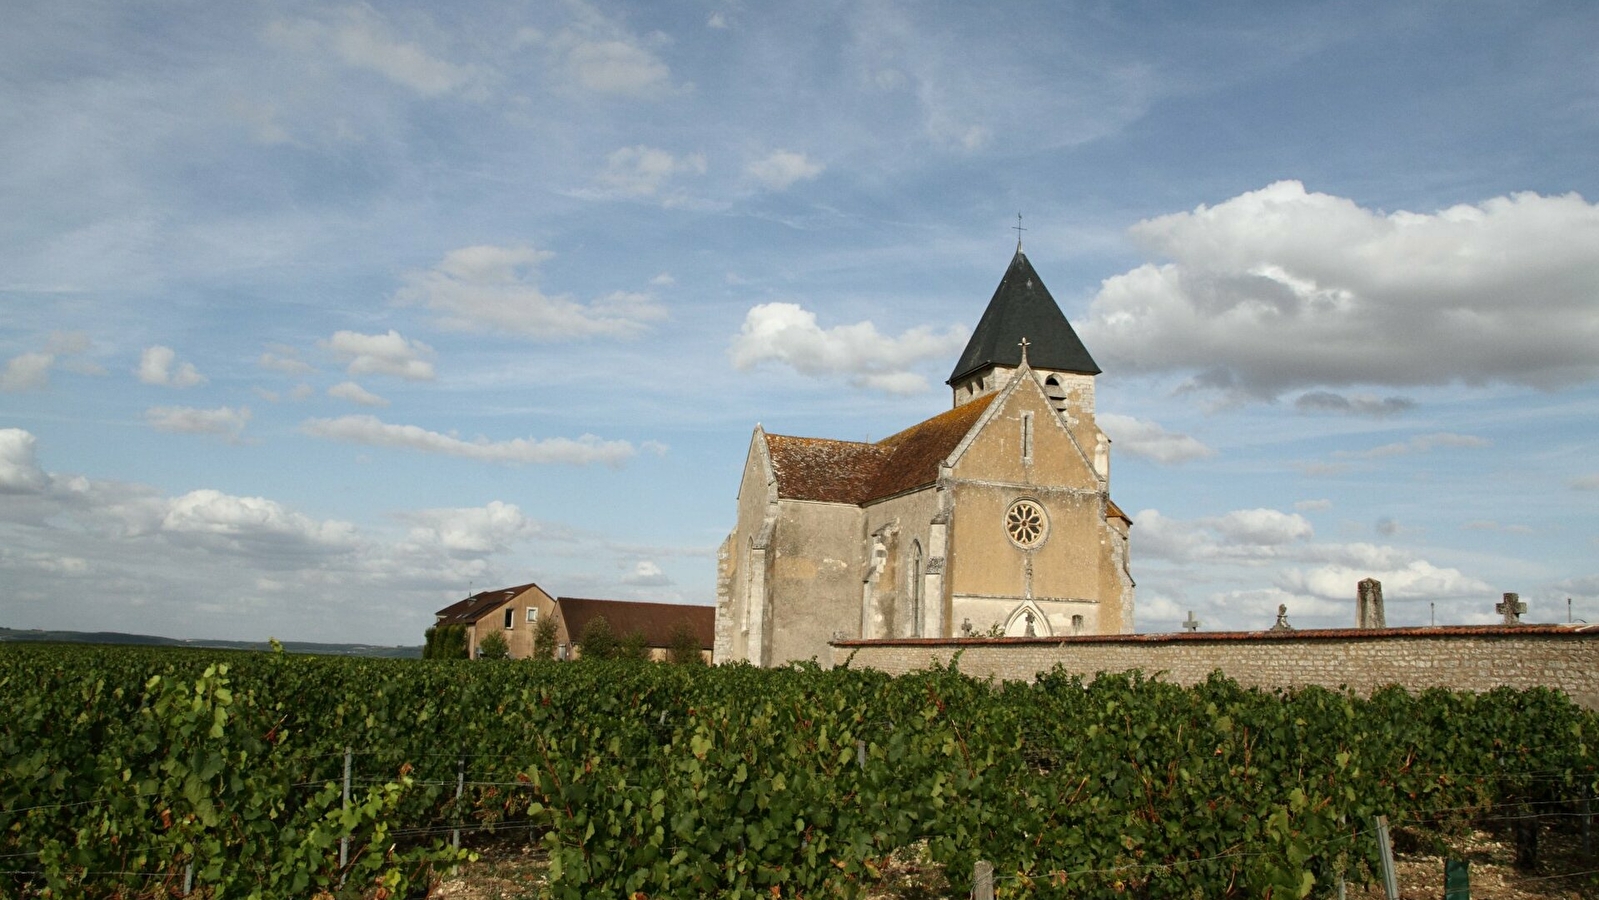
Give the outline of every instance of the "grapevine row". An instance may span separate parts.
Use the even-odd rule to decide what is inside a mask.
[[[1374,814],[1450,829],[1494,808],[1553,813],[1599,788],[1598,718],[1552,690],[1408,693],[1394,687],[1367,698],[1317,688],[1275,692],[1244,688],[1220,676],[1188,689],[1132,673],[1085,682],[1057,671],[1031,684],[982,682],[945,667],[895,678],[871,671],[594,663],[371,660],[145,649],[7,645],[0,648],[0,693],[10,706],[0,726],[0,894],[161,898],[192,884],[196,896],[397,896],[461,858],[445,839],[453,827],[519,829],[549,850],[551,896],[857,896],[895,851],[921,843],[957,884],[979,858],[993,861],[1007,896],[1074,897],[1300,896],[1325,893],[1336,877],[1369,878],[1374,844],[1360,836]],[[348,805],[339,792],[346,748],[355,748],[359,777]]]

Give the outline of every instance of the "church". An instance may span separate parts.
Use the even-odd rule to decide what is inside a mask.
[[[874,443],[771,434],[756,426],[738,491],[736,525],[720,549],[713,659],[769,666],[813,659],[830,664],[830,640],[989,635],[1040,636],[1115,634],[1132,632],[1134,584],[1129,571],[1129,519],[1109,497],[1110,442],[1095,422],[1095,379],[1100,370],[1019,246],[948,381],[953,408]]]

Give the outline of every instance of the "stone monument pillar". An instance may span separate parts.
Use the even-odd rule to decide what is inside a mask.
[[[1386,628],[1385,617],[1381,582],[1373,578],[1366,578],[1357,583],[1357,606],[1356,627],[1360,629]]]

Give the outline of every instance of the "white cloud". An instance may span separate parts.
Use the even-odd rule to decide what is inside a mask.
[[[57,366],[76,373],[94,375],[104,374],[104,370],[92,362],[75,358],[91,349],[91,343],[85,333],[72,331],[52,331],[42,351],[25,352],[12,357],[0,372],[0,392],[20,392],[48,387],[50,371]]]
[[[1337,458],[1352,458],[1375,459],[1414,454],[1425,453],[1437,448],[1482,448],[1492,445],[1489,440],[1476,436],[1441,432],[1431,434],[1419,435],[1406,441],[1390,443],[1362,451],[1334,451],[1333,456]]]
[[[1294,569],[1283,572],[1279,582],[1286,589],[1332,600],[1353,600],[1357,583],[1364,578],[1373,577],[1382,583],[1385,598],[1395,600],[1417,600],[1477,597],[1489,595],[1493,592],[1488,584],[1452,568],[1440,568],[1422,559],[1412,559],[1402,566],[1388,569],[1340,565],[1329,565],[1306,571]]]
[[[278,21],[268,26],[268,40],[303,51],[330,55],[349,67],[376,73],[423,96],[432,97],[458,90],[469,83],[475,74],[471,67],[453,64],[430,53],[420,44],[398,38],[383,17],[369,5],[350,5],[334,14],[331,22],[303,19]]]
[[[537,265],[553,255],[527,246],[478,245],[450,251],[439,264],[426,271],[407,273],[406,286],[395,295],[396,302],[424,306],[441,314],[440,326],[453,329],[509,332],[541,341],[600,336],[631,337],[642,333],[650,323],[665,318],[667,312],[647,294],[617,291],[586,305],[564,296],[549,296],[539,287]]]
[[[616,560],[646,558],[638,548],[610,547],[601,535],[571,534],[528,519],[514,506],[499,501],[475,508],[395,512],[389,519],[398,526],[369,533],[347,522],[320,518],[267,497],[236,495],[205,487],[168,496],[146,485],[62,475],[45,476],[34,459],[33,435],[0,429],[0,485],[23,489],[0,502],[0,584],[5,584],[8,624],[42,628],[66,619],[96,622],[96,628],[176,636],[262,640],[275,633],[279,638],[418,644],[435,611],[459,597],[470,581],[483,587],[529,580],[528,560],[498,560],[527,540],[559,541],[566,547],[600,548],[605,569]],[[97,577],[101,591],[62,591],[63,577]],[[534,571],[542,578],[552,575],[545,558]],[[582,584],[580,574],[567,574],[561,582]],[[596,591],[614,589],[614,581],[599,582]]]
[[[48,374],[55,361],[55,355],[47,353],[30,352],[16,355],[8,361],[3,372],[0,372],[0,391],[17,392],[42,388],[48,384]]]
[[[637,561],[630,573],[621,578],[621,582],[626,585],[644,587],[662,587],[671,585],[673,582],[655,562],[647,560]]]
[[[649,282],[651,286],[662,287],[672,286],[676,283],[675,278],[668,272],[663,271],[652,278]]]
[[[647,48],[622,40],[576,40],[565,48],[565,64],[578,83],[590,91],[637,96],[648,96],[661,90],[669,84],[670,68]]]
[[[141,382],[153,385],[181,388],[193,387],[206,383],[207,379],[197,371],[191,363],[185,362],[176,364],[176,352],[166,346],[156,345],[145,349],[142,353],[139,367],[135,370]]]
[[[1140,511],[1134,518],[1138,542],[1136,546],[1140,557],[1176,561],[1256,561],[1283,558],[1299,551],[1314,535],[1313,526],[1301,516],[1263,508],[1232,511],[1222,516],[1183,520],[1172,519],[1153,509]]]
[[[1574,490],[1585,491],[1599,490],[1599,473],[1576,477],[1569,482],[1569,486]]]
[[[300,427],[305,433],[334,440],[374,446],[403,448],[488,462],[508,464],[561,464],[584,465],[599,463],[617,466],[636,454],[633,444],[623,440],[604,441],[594,435],[584,435],[577,439],[562,438],[534,439],[519,438],[505,441],[491,441],[482,437],[471,441],[409,425],[388,424],[370,415],[352,415],[331,419],[308,419]]]
[[[283,542],[335,550],[346,549],[355,543],[355,528],[348,523],[333,521],[319,522],[265,498],[232,496],[213,489],[202,489],[189,492],[169,502],[159,527],[162,533],[218,539],[225,545],[236,546],[245,542],[258,544]]]
[[[1230,512],[1218,518],[1205,520],[1228,543],[1236,545],[1256,545],[1275,546],[1306,540],[1313,536],[1313,529],[1309,522],[1297,514],[1288,514],[1272,509],[1259,508]]]
[[[814,178],[823,171],[824,166],[809,159],[806,154],[780,149],[761,159],[753,161],[746,166],[745,174],[770,190],[784,191],[798,181]]]
[[[550,61],[572,86],[594,93],[640,98],[662,97],[679,91],[671,82],[671,68],[647,44],[664,44],[668,39],[659,33],[646,39],[633,34],[594,7],[582,2],[570,2],[567,7],[574,17],[571,26],[550,37],[532,29],[525,29],[518,34],[520,44],[542,46],[548,52]]]
[[[337,331],[329,340],[319,342],[319,346],[331,352],[342,361],[348,362],[347,371],[350,375],[375,374],[388,375],[415,381],[433,380],[436,371],[431,361],[435,354],[431,347],[419,341],[408,340],[391,328],[387,333],[370,335],[346,330]]]
[[[39,493],[50,485],[50,478],[36,463],[36,439],[29,431],[15,428],[0,429],[0,494]]]
[[[1294,508],[1299,511],[1325,511],[1331,509],[1333,505],[1332,501],[1325,499],[1308,499],[1295,502]]]
[[[678,175],[704,175],[708,169],[704,154],[691,154],[676,156],[667,151],[642,145],[618,148],[609,155],[604,169],[597,177],[598,181],[613,193],[620,196],[652,198],[661,194],[669,181]]]
[[[718,11],[712,14],[707,21],[707,27],[714,29],[725,29],[729,27],[727,20],[722,12]]]
[[[413,523],[407,541],[416,545],[438,547],[452,554],[484,554],[504,551],[514,539],[531,535],[538,531],[538,524],[525,517],[517,506],[499,501],[493,501],[483,507],[423,510],[407,514],[404,518]]]
[[[779,362],[808,377],[846,377],[853,385],[900,394],[908,394],[927,390],[926,378],[908,369],[921,361],[944,358],[960,350],[967,337],[963,329],[955,325],[940,333],[925,325],[913,328],[896,338],[880,334],[870,321],[821,329],[814,313],[792,303],[767,303],[751,308],[729,348],[730,360],[737,370],[748,371],[766,362]]]
[[[1599,208],[1573,193],[1552,198],[1525,192],[1427,214],[1369,211],[1344,198],[1307,192],[1299,182],[1283,181],[1215,205],[1144,221],[1130,229],[1133,239],[1168,262],[1147,264],[1104,282],[1080,331],[1102,361],[1123,371],[1188,371],[1194,386],[1269,398],[1291,388],[1367,384],[1387,386],[1499,381],[1547,387],[1599,378],[1599,322],[1590,287],[1599,277]]]
[[[258,360],[258,364],[261,368],[287,375],[304,375],[316,372],[316,368],[303,360],[298,358],[297,353],[293,348],[283,347],[278,347],[262,353]]]
[[[1156,422],[1114,414],[1102,414],[1097,417],[1098,423],[1115,443],[1117,451],[1165,464],[1180,463],[1213,455],[1216,451],[1189,435],[1169,432]]]
[[[329,388],[327,392],[328,396],[349,401],[363,406],[378,407],[385,407],[389,405],[389,400],[372,393],[352,381],[346,381]]]
[[[214,409],[204,409],[188,407],[151,407],[145,411],[146,422],[155,430],[178,433],[211,434],[224,436],[236,441],[252,416],[248,407],[235,408],[224,406]]]

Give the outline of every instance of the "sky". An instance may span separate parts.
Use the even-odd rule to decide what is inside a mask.
[[[1015,250],[1019,212],[1026,253],[1100,365],[1097,420],[1112,439],[1112,498],[1131,515],[1137,631],[1174,631],[1190,610],[1206,629],[1265,629],[1282,603],[1297,628],[1352,625],[1358,580],[1382,580],[1390,625],[1490,623],[1502,592],[1519,592],[1532,620],[1599,619],[1599,8],[1587,2],[1341,3],[558,2],[383,3],[20,0],[0,38],[0,626],[201,637],[418,644],[435,611],[472,591],[536,581],[553,595],[709,603],[752,430],[860,440],[879,439],[951,406],[945,380]]]

